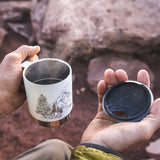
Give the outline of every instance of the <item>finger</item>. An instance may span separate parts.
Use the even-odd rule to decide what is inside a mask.
[[[99,82],[97,86],[98,102],[98,104],[102,104],[102,100],[104,95],[107,90],[107,86],[104,80],[103,80],[99,81]]]
[[[137,81],[138,81],[144,84],[150,88],[150,78],[148,72],[145,70],[140,70],[137,75]]]
[[[115,83],[116,85],[116,79],[114,71],[111,69],[106,69],[104,73],[104,81],[101,81],[99,84],[98,89],[97,87],[98,95],[98,112],[102,111],[103,110],[102,107],[102,100],[104,95],[107,90],[108,89],[114,85]]]
[[[115,74],[113,70],[111,69],[107,69],[104,73],[104,79],[107,85],[107,87],[108,89],[115,84],[116,84],[117,81],[116,80]]]
[[[160,117],[160,98],[159,98],[155,100],[152,105],[150,113],[154,115],[159,115]]]
[[[21,80],[20,87],[19,86],[19,91],[25,92],[24,82],[25,81]]]
[[[122,82],[128,80],[128,78],[127,74],[124,70],[120,69],[118,69],[115,73],[116,78],[117,82]]]
[[[99,96],[103,96],[105,93],[107,89],[107,86],[104,80],[103,80],[99,81],[99,82],[97,86],[97,92],[98,96],[101,95]]]
[[[15,96],[14,100],[12,102],[12,111],[11,109],[10,113],[14,111],[23,105],[23,104],[26,99],[26,95],[24,91],[20,91],[16,93]]]
[[[36,55],[40,50],[40,47],[38,46],[32,46],[24,45],[18,48],[18,49],[13,52],[13,53],[19,57],[21,63],[23,61],[28,57]]]
[[[147,140],[151,137],[156,130],[160,127],[160,98],[159,98],[155,100],[152,105],[151,110],[149,115],[140,122],[142,129],[145,133],[145,137],[143,137]]]
[[[99,82],[97,86],[98,102],[98,112],[102,110],[102,106],[101,103],[102,105],[102,100],[104,95],[107,90],[107,86],[104,80],[103,80],[99,81]]]
[[[35,55],[30,57],[29,56],[28,61],[33,62],[39,59],[37,55]]]

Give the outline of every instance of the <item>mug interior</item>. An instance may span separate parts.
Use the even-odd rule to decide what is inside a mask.
[[[60,60],[54,59],[49,59],[45,60],[41,60],[37,61],[29,66],[26,70],[24,74],[28,81],[39,84],[49,84],[56,83],[63,80],[67,78],[67,77],[70,73],[70,68],[68,64]]]

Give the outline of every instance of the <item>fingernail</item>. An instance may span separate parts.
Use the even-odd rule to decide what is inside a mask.
[[[33,46],[34,49],[37,50],[38,53],[40,50],[40,46],[36,45],[38,46]]]
[[[39,48],[41,47],[37,45],[35,46],[31,46],[34,48]]]
[[[155,101],[155,103],[160,103],[160,98],[157,98]]]

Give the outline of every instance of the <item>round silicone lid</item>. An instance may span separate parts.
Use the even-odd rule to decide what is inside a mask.
[[[111,120],[115,122],[134,121],[134,122],[139,121],[149,114],[150,110],[151,103],[153,102],[153,96],[151,90],[145,85],[139,82],[135,81],[124,81],[126,82],[122,82],[118,83],[110,88],[104,95],[102,103],[103,109],[106,114]]]

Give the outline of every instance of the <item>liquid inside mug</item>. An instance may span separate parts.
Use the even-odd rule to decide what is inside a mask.
[[[40,126],[51,127],[58,126],[67,121],[71,112],[72,108],[72,70],[69,64],[59,59],[49,58],[44,58],[46,59],[41,59],[34,62],[32,62],[26,61],[22,63],[23,68],[24,66],[23,75],[24,85],[25,87],[28,104],[29,110],[30,113],[35,120],[37,124],[42,125]]]

